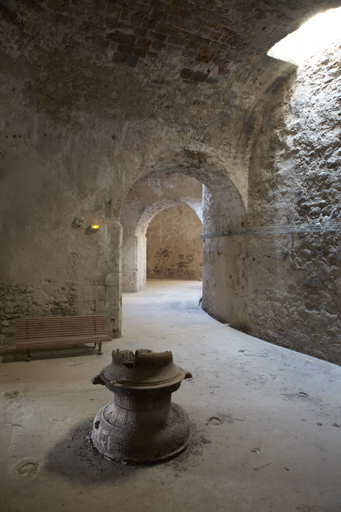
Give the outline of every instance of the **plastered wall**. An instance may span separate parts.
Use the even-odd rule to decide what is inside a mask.
[[[106,189],[106,166],[102,159],[97,158],[96,141],[83,133],[81,139],[76,125],[61,125],[53,122],[31,108],[24,108],[19,112],[13,109],[14,103],[8,98],[2,104],[3,123],[2,130],[3,143],[1,156],[0,223],[2,245],[0,253],[1,279],[0,289],[1,341],[10,343],[13,338],[15,318],[26,316],[84,315],[97,313],[106,315],[110,332],[114,335],[120,324],[119,308],[114,312],[106,308],[106,304],[112,300],[119,301],[120,294],[119,279],[113,276],[120,269],[120,253],[121,226],[114,218],[110,197]],[[92,233],[88,227],[94,223],[101,225],[99,233]],[[84,217],[84,228],[75,226],[75,217]],[[94,188],[93,167],[98,169],[96,188]],[[6,98],[6,87],[2,88],[2,98]],[[19,89],[16,100],[22,102]]]

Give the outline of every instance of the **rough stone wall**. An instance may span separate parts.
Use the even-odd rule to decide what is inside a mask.
[[[249,236],[244,246],[246,299],[246,327],[250,332],[267,340],[341,364],[340,319],[341,303],[340,235],[341,223],[341,126],[340,122],[341,110],[340,94],[341,76],[341,44],[336,44],[309,60],[298,72],[291,94],[285,93],[282,101],[269,110],[263,124],[263,131],[255,147],[254,156],[256,161],[250,172],[250,207],[249,222],[258,232]]]
[[[213,283],[203,300],[203,308],[217,319],[266,340],[340,364],[341,360],[340,328],[341,292],[340,248],[341,134],[340,115],[341,45],[337,43],[305,63],[293,78],[273,91],[262,114],[258,135],[255,140],[249,171],[249,198],[245,219],[231,226],[214,223],[218,206],[210,194],[205,196],[204,209],[205,228],[203,281],[210,280],[214,275]],[[224,278],[219,281],[218,274]]]
[[[197,280],[202,278],[202,243],[200,236],[202,233],[202,223],[195,213],[187,206],[181,206],[183,205],[169,208],[158,214],[151,222],[148,227],[147,234],[147,277],[164,279],[171,278],[180,279]]]
[[[57,289],[50,287],[50,283],[46,281],[46,287],[38,288],[22,285],[2,285],[0,289],[0,345],[11,341],[15,332],[14,319],[29,316],[35,317],[40,316],[67,316],[76,314],[76,305],[75,286],[71,285],[69,289],[63,288]]]

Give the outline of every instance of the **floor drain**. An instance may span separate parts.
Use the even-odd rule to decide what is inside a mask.
[[[38,465],[36,462],[26,461],[17,466],[17,470],[19,474],[24,475],[32,474],[36,473],[38,469]]]

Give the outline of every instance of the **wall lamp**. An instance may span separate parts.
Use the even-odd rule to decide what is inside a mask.
[[[99,231],[100,227],[100,225],[96,224],[91,224],[90,226],[86,226],[86,225],[85,221],[83,217],[78,217],[74,219],[74,223],[76,227],[81,227],[79,228],[87,229],[92,232],[96,232]]]

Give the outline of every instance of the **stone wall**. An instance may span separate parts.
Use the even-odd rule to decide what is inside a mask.
[[[246,327],[248,331],[264,339],[337,363],[341,362],[340,328],[341,290],[340,250],[341,210],[340,198],[341,188],[341,127],[340,122],[341,46],[337,44],[309,60],[299,70],[290,94],[284,91],[283,99],[268,110],[263,125],[263,131],[255,147],[254,154],[255,161],[250,170],[250,202],[249,223],[257,230],[247,238],[244,246],[246,301]]]
[[[340,364],[341,360],[340,323],[341,300],[340,239],[341,146],[340,63],[341,47],[337,44],[309,60],[290,81],[274,90],[267,101],[253,149],[249,173],[249,195],[247,212],[242,223],[223,227],[215,222],[218,205],[210,195],[205,197],[204,216],[208,231],[204,237],[204,291],[206,279],[214,281],[203,298],[203,308],[217,319],[263,339]],[[218,275],[224,276],[219,282]]]
[[[0,229],[2,244],[0,253],[1,315],[3,322],[0,333],[2,342],[11,343],[15,317],[103,314],[107,317],[108,331],[114,336],[120,329],[120,288],[119,281],[120,255],[119,251],[121,232],[120,224],[115,221],[110,195],[107,191],[107,170],[105,162],[98,155],[96,138],[83,132],[81,138],[78,123],[64,124],[51,120],[34,109],[25,105],[21,90],[23,84],[9,75],[1,75],[0,91],[2,99],[1,106],[3,121],[1,128],[3,140],[0,158]],[[85,229],[75,226],[75,217],[85,217]],[[99,233],[92,233],[88,226],[93,223],[101,224]],[[108,308],[109,297],[117,303],[116,308]],[[94,186],[93,168],[97,170],[96,182],[97,190]]]
[[[49,280],[46,280],[45,286],[41,288],[24,285],[2,285],[0,289],[0,344],[8,343],[12,343],[15,331],[14,323],[16,318],[28,317],[51,316],[71,316],[76,314],[76,287],[71,285],[69,288],[63,287],[59,289],[54,287]]]
[[[202,243],[200,236],[202,233],[202,223],[193,210],[186,206],[180,206],[169,208],[158,214],[150,223],[147,232],[147,277],[163,279],[171,278],[180,279],[197,280],[202,278]]]

